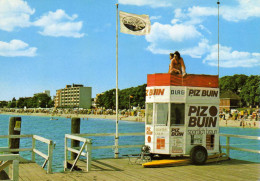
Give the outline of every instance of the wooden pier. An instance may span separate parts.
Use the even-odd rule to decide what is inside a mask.
[[[232,159],[225,161],[210,163],[202,166],[188,165],[154,168],[143,168],[141,164],[131,164],[128,159],[124,158],[119,159],[112,159],[92,160],[92,164],[91,171],[87,172],[83,171],[74,171],[70,172],[68,171],[61,173],[46,174],[45,170],[35,163],[19,163],[19,180],[24,181],[80,181],[87,180],[104,181],[102,180],[110,181],[123,180],[128,181],[147,180],[151,181],[164,180],[201,180],[227,180],[231,181],[246,180],[255,181],[260,179],[260,164],[251,162]],[[77,165],[82,168],[86,167],[86,162],[79,161]]]
[[[93,134],[65,134],[64,155],[64,169],[67,171],[60,173],[53,173],[52,168],[53,152],[56,144],[51,140],[35,135],[0,135],[0,138],[8,139],[25,138],[33,140],[31,146],[24,148],[12,148],[0,147],[0,172],[4,170],[12,181],[62,181],[109,180],[113,181],[120,180],[130,181],[143,180],[155,181],[160,180],[215,180],[251,180],[249,181],[260,180],[260,163],[256,163],[232,159],[224,161],[219,161],[220,158],[216,161],[199,166],[192,165],[188,162],[177,165],[164,167],[150,168],[143,168],[141,164],[145,161],[143,152],[136,157],[127,158],[93,160],[92,155],[92,150],[117,147],[120,148],[141,147],[143,145],[120,145],[92,146],[92,139],[89,137],[102,136],[115,136],[114,133],[98,133]],[[222,145],[220,146],[226,150],[226,155],[230,157],[230,150],[234,150],[254,153],[259,154],[260,150],[255,150],[236,147],[230,145],[230,140],[232,137],[253,140],[260,140],[260,137],[239,135],[221,134],[220,136],[226,137],[226,145]],[[13,152],[21,152],[23,151],[28,151],[32,152],[32,156],[30,160],[26,160],[17,154],[9,154]],[[36,146],[36,141],[45,143],[48,148],[48,153],[38,150]],[[72,147],[67,143],[69,139],[78,141],[83,143],[81,147]],[[45,159],[44,164],[41,166],[35,163],[35,156],[36,154]],[[118,136],[144,136],[144,133],[122,133]],[[76,153],[76,157],[75,160],[69,160],[68,152]],[[79,160],[81,158],[85,157],[85,160]],[[47,165],[46,170],[42,169]]]

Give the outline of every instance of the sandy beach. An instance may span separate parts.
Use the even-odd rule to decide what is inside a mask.
[[[107,119],[116,120],[116,115],[100,115],[90,114],[86,115],[80,114],[58,114],[53,116],[54,117],[61,117],[68,118],[77,117],[87,119],[89,118],[94,119]],[[226,120],[220,119],[219,126],[222,127],[241,127],[242,129],[241,122],[242,120],[234,120],[230,119]],[[19,113],[5,112],[1,112],[0,114],[11,115],[15,115],[34,116],[39,116],[52,117],[52,115],[51,114],[41,113]],[[144,122],[145,120],[145,118],[144,117],[136,116],[125,116],[119,115],[119,120],[123,121],[127,121]],[[260,121],[258,121],[247,119],[248,120],[243,120],[244,123],[244,128],[260,128]]]

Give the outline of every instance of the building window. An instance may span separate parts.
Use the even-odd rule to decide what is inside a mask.
[[[170,124],[171,126],[176,125],[184,125],[184,116],[185,108],[185,104],[178,104],[172,103],[171,106],[171,124]]]
[[[153,103],[149,103],[147,104],[146,105],[146,123],[147,125],[151,125],[153,121]]]
[[[160,104],[156,104],[156,113],[157,111],[156,124],[159,125],[167,125],[168,119],[168,103],[158,103]]]

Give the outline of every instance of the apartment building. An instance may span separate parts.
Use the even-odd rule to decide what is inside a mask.
[[[67,86],[63,89],[56,90],[55,105],[55,107],[68,108],[82,108],[87,109],[91,108],[92,100],[91,102],[92,88],[90,87],[84,87],[83,85],[79,84],[74,84],[70,85],[65,85]]]

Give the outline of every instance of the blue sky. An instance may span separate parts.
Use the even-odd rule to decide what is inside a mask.
[[[138,36],[119,33],[119,89],[138,86],[146,83],[147,74],[160,73],[166,73],[170,62],[169,53],[178,50],[185,61],[187,73],[194,74],[206,74],[217,75],[217,45],[218,41],[217,26],[217,0],[159,0],[73,0],[36,0],[0,0],[0,100],[10,100],[14,97],[29,97],[36,93],[46,90],[51,90],[51,95],[55,95],[57,89],[64,88],[66,84],[77,83],[92,87],[92,98],[97,94],[116,87],[116,8],[115,4],[119,2],[119,10],[131,13],[149,15],[151,22],[151,34],[144,36]],[[260,65],[260,0],[220,0],[220,76],[239,74],[254,75],[259,75]]]

